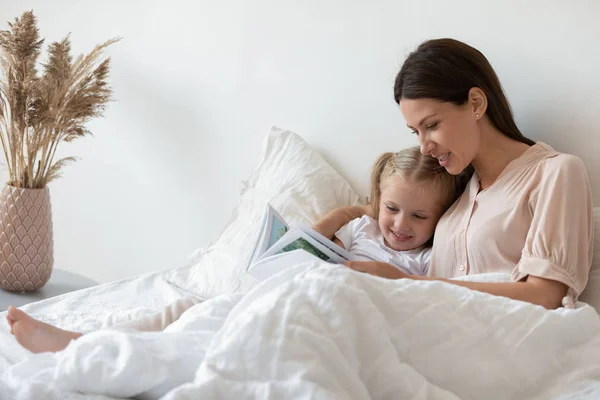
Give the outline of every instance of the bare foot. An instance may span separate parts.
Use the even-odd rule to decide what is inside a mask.
[[[22,346],[34,353],[49,352],[56,352],[65,349],[70,341],[81,336],[83,334],[64,330],[58,328],[35,319],[31,317],[24,312],[12,306],[8,308],[7,320],[11,328],[11,332]]]

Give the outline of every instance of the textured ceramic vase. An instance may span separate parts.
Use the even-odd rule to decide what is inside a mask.
[[[10,291],[26,292],[37,290],[47,283],[50,277],[53,265],[53,235],[49,189],[24,189],[7,185],[3,188],[0,198],[0,288]]]

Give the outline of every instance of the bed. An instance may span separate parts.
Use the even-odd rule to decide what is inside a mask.
[[[600,398],[600,302],[600,209],[596,209],[596,256],[588,287],[575,310],[546,311],[542,308],[437,282],[395,282],[359,274],[342,267],[312,263],[291,266],[275,277],[261,283],[245,272],[262,218],[263,205],[269,201],[291,223],[312,223],[335,207],[359,203],[364,199],[299,136],[274,127],[265,139],[259,160],[249,179],[242,184],[241,200],[220,237],[209,248],[197,250],[184,266],[93,287],[24,306],[23,310],[46,322],[65,328],[89,333],[58,354],[31,355],[13,340],[2,312],[0,326],[0,399],[210,398],[316,398],[507,399],[514,398],[543,399]],[[191,294],[204,301],[187,312],[163,334],[134,332],[109,328],[119,323],[158,312],[170,302]],[[480,279],[501,280],[507,277],[491,274]]]

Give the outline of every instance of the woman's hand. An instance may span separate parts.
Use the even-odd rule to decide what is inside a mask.
[[[347,261],[344,265],[356,271],[367,273],[372,275],[381,277],[389,279],[397,279],[410,278],[411,276],[401,271],[395,267],[387,263],[374,261]]]

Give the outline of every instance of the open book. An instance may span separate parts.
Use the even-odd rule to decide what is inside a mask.
[[[304,250],[300,252],[295,252],[294,256],[298,262],[319,259],[333,263],[342,263],[355,258],[352,254],[305,224],[301,224],[291,228],[283,218],[271,205],[267,204],[259,237],[247,269],[249,273],[261,279],[273,274],[273,261],[279,259],[278,255],[296,250]]]

